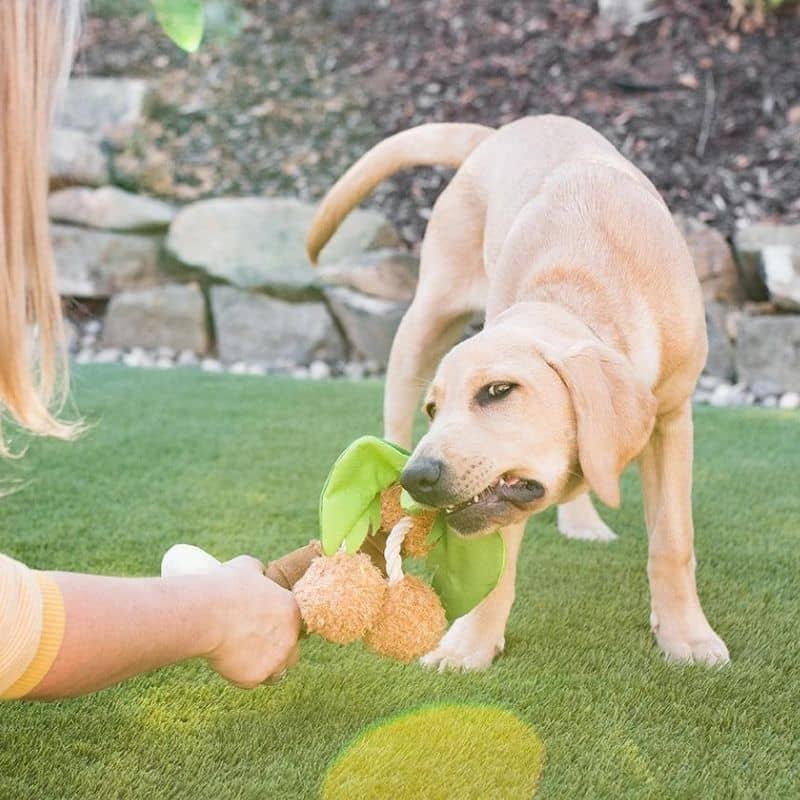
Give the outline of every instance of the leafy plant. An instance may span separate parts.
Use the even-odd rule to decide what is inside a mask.
[[[150,0],[160,25],[168,37],[176,44],[187,52],[193,52],[197,50],[203,37],[205,14],[202,0]]]

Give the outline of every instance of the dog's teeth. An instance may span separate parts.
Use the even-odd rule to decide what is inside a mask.
[[[472,502],[474,503],[478,503],[480,499],[480,495],[476,495],[472,498]]]
[[[454,509],[454,507],[452,506],[449,506],[444,508],[447,513],[452,513]]]

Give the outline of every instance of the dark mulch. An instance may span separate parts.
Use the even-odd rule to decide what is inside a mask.
[[[206,42],[198,55],[187,57],[170,45],[146,16],[90,19],[79,68],[91,74],[147,76],[157,81],[158,99],[146,128],[121,143],[116,158],[117,179],[131,186],[182,199],[230,193],[294,194],[316,199],[353,159],[384,135],[424,121],[463,120],[498,125],[526,114],[551,112],[574,115],[599,129],[654,180],[674,210],[697,216],[730,233],[739,220],[770,218],[800,220],[800,16],[793,13],[774,19],[765,31],[744,35],[727,28],[727,4],[718,0],[664,2],[662,15],[629,34],[608,29],[597,16],[592,2],[493,2],[469,0],[302,1],[247,2],[240,32]],[[386,183],[370,201],[390,214],[410,242],[419,240],[429,208],[448,175],[444,170],[419,170]]]

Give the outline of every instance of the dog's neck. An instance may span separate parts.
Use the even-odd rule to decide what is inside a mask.
[[[605,320],[585,319],[569,303],[535,300],[527,300],[514,304],[488,322],[487,327],[496,325],[509,324],[521,325],[530,331],[532,336],[556,344],[565,349],[571,345],[589,340],[598,340],[616,349],[622,350],[616,326],[604,324]]]
[[[570,266],[551,265],[533,270],[529,279],[520,283],[512,293],[491,298],[487,308],[487,326],[500,316],[506,317],[510,313],[524,317],[531,316],[547,327],[555,320],[558,325],[574,330],[579,337],[585,339],[587,331],[594,337],[619,350],[626,350],[623,332],[612,312],[614,304],[606,288],[589,271]]]

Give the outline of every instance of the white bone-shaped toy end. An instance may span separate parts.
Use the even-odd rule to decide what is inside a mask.
[[[200,548],[186,544],[176,544],[169,549],[163,557],[161,564],[161,577],[168,577],[207,573],[220,566],[221,562]]]

